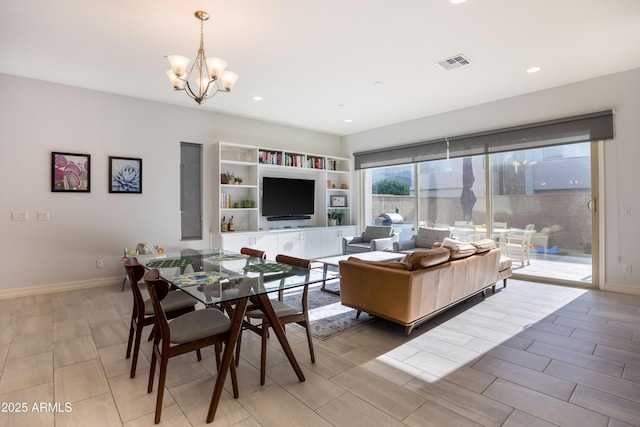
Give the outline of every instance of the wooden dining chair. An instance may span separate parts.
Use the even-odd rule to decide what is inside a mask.
[[[165,385],[168,360],[173,357],[196,350],[199,360],[201,360],[200,349],[214,344],[216,355],[216,363],[219,368],[220,350],[223,343],[230,345],[228,341],[231,324],[230,319],[220,310],[216,308],[208,308],[191,312],[177,317],[169,322],[168,318],[162,303],[170,292],[171,284],[162,278],[156,268],[147,272],[144,277],[150,294],[155,315],[156,333],[154,337],[153,350],[149,376],[148,393],[152,393],[155,374],[156,362],[159,362],[159,378],[155,416],[155,424],[160,423],[164,389]],[[230,367],[234,398],[239,396],[235,363],[232,359]]]
[[[134,378],[135,376],[143,328],[148,325],[154,325],[155,321],[154,311],[151,299],[149,298],[145,300],[139,288],[139,282],[143,277],[145,273],[145,268],[139,264],[137,258],[131,258],[124,263],[126,271],[130,281],[133,295],[133,306],[126,355],[127,360],[131,357],[133,349],[133,356],[131,364],[130,378]],[[171,319],[189,312],[195,311],[196,300],[188,295],[180,291],[172,290],[164,299],[163,304],[167,317]],[[152,331],[149,340],[154,335]]]
[[[272,300],[272,306],[279,320],[283,327],[287,324],[296,323],[304,327],[306,331],[311,360],[315,364],[315,356],[310,328],[308,312],[308,285],[304,285],[301,298],[301,308],[296,307],[283,302],[283,290],[278,291],[278,300]],[[266,377],[266,357],[268,333],[270,324],[263,311],[258,308],[247,311],[247,317],[251,319],[256,319],[261,321],[260,325],[255,325],[248,321],[243,322],[243,328],[251,330],[261,336],[262,343],[261,352],[261,371],[260,384],[264,385]],[[285,255],[276,255],[276,262],[304,268],[310,269],[311,265],[311,261],[307,259],[298,258]],[[239,359],[239,345],[236,346],[236,359]],[[238,343],[238,345],[241,339],[241,334]]]

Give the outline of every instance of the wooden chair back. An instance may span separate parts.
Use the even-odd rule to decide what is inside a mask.
[[[266,258],[266,253],[263,251],[257,249],[245,247],[244,247],[240,249],[240,253],[251,257],[256,258],[263,260],[267,259]]]

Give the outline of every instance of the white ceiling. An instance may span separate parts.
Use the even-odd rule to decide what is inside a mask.
[[[640,67],[640,0],[469,0],[456,6],[447,0],[225,0],[188,0],[174,1],[142,0],[1,0],[0,5],[0,72],[279,123],[339,135],[346,135],[378,127]],[[199,22],[193,15],[196,10],[206,10],[212,17],[204,26],[206,56],[221,56],[241,78],[231,94],[221,93],[199,106],[182,92],[173,91],[164,72],[169,68],[164,55],[179,54],[195,59],[199,41]],[[473,62],[470,66],[450,71],[442,70],[435,62],[462,53]],[[524,71],[535,65],[543,70],[530,75]],[[256,94],[265,98],[260,102],[251,100]]]

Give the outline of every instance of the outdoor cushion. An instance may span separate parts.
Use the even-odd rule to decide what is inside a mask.
[[[221,333],[229,330],[231,323],[228,317],[218,309],[204,309],[188,313],[184,315],[180,316],[169,322],[171,341],[172,344],[178,344],[185,343]]]
[[[367,226],[362,234],[363,242],[369,243],[372,239],[385,238],[392,236],[393,231],[392,227],[384,226]]]
[[[407,255],[403,260],[405,262],[411,265],[411,270],[433,266],[443,263],[449,260],[450,256],[450,251],[446,248],[437,248],[424,251],[417,251]]]
[[[467,257],[472,255],[476,253],[476,247],[469,243],[456,240],[448,238],[445,238],[442,243],[442,246],[450,250],[450,259],[458,259]]]
[[[439,229],[433,228],[419,227],[417,232],[415,246],[419,248],[432,248],[433,244],[441,241],[445,238],[450,237],[451,233],[449,229]]]

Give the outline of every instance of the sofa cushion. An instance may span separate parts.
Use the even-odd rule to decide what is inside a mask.
[[[371,261],[363,260],[359,258],[353,256],[348,258],[348,261],[352,262],[356,262],[363,263],[369,265],[379,266],[381,267],[397,269],[406,270],[410,270],[412,269],[410,264],[406,262],[402,261]]]
[[[495,249],[496,247],[495,241],[491,239],[484,239],[477,241],[473,242],[469,242],[476,248],[476,252],[479,253],[486,252],[490,250]]]
[[[367,226],[362,234],[363,242],[369,243],[372,239],[385,238],[392,236],[393,231],[392,227],[388,226]]]
[[[498,272],[510,269],[512,266],[512,259],[507,257],[501,257],[499,261]]]
[[[459,259],[463,258],[468,257],[476,253],[476,247],[468,242],[459,241],[454,239],[449,238],[445,238],[442,243],[442,247],[447,248],[450,252],[450,259]]]
[[[450,237],[451,233],[449,229],[439,229],[435,228],[419,227],[416,236],[416,240],[415,245],[419,248],[432,248],[433,244],[441,241],[445,238]]]
[[[409,264],[411,266],[410,270],[415,270],[421,268],[425,268],[443,263],[448,261],[450,257],[450,251],[445,248],[437,248],[423,251],[416,251],[406,255],[402,261]]]

